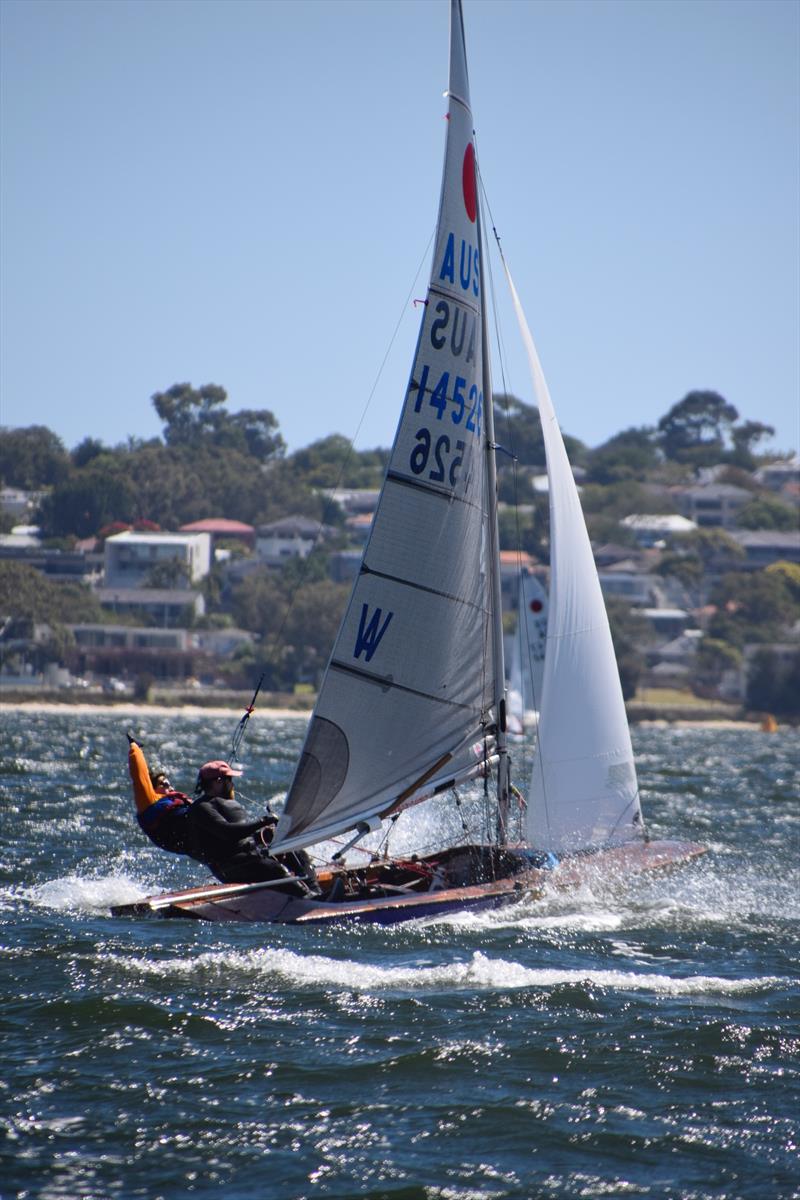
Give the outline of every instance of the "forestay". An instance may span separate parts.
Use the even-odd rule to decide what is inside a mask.
[[[534,763],[528,805],[528,839],[533,846],[559,853],[624,842],[644,835],[630,734],[604,601],[575,482],[541,366],[511,275],[507,275],[528,357],[544,437],[549,485],[551,559],[547,640],[538,733],[538,753]]]
[[[441,782],[472,773],[484,751],[484,737],[497,691],[492,633],[486,451],[482,311],[483,295],[475,156],[460,6],[454,0],[451,9],[449,105],[443,182],[431,278],[413,367],[386,476],[360,570],[328,666],[274,844],[276,851],[311,844],[391,811]]]

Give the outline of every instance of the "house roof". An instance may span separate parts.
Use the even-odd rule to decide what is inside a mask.
[[[533,567],[537,560],[527,552],[512,550],[501,550],[499,554],[500,564],[501,568],[518,568]]]
[[[733,530],[729,535],[744,548],[753,547],[771,548],[781,550],[800,550],[800,531],[752,530]]]
[[[101,604],[148,604],[193,605],[201,593],[186,589],[154,589],[119,587],[107,587],[96,589],[95,593]]]
[[[694,485],[689,487],[677,489],[678,494],[686,497],[698,499],[717,498],[741,499],[744,501],[750,499],[753,493],[744,488],[735,485],[723,483],[713,483],[705,485]]]
[[[617,573],[626,574],[645,574],[647,570],[638,559],[629,558],[614,562],[602,568],[600,574],[604,576],[612,575]]]
[[[635,530],[659,532],[681,533],[693,531],[698,527],[695,522],[678,514],[631,514],[622,519],[621,524],[626,527]]]
[[[596,563],[603,564],[630,558],[632,554],[632,547],[613,543],[605,543],[599,546],[593,546],[593,553]]]
[[[687,611],[683,609],[666,607],[662,608],[645,608],[641,610],[641,615],[649,619],[670,619],[672,620],[689,619],[689,615]]]
[[[191,544],[195,538],[203,535],[196,532],[135,532],[131,530],[125,530],[105,538],[106,544],[113,543],[121,543],[151,545],[160,543]]]
[[[216,535],[245,536],[252,536],[256,533],[254,527],[242,522],[225,518],[208,518],[180,526],[180,532],[205,532]]]
[[[326,531],[327,527],[322,525],[317,521],[302,515],[293,515],[278,520],[271,523],[259,526],[258,531],[259,536],[281,535],[302,537],[314,539],[317,535]]]

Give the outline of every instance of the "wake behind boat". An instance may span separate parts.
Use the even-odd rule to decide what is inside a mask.
[[[485,256],[460,0],[451,0],[450,62],[445,160],[432,270],[413,367],[373,525],[271,848],[274,854],[307,849],[343,834],[353,834],[349,847],[408,808],[478,776],[494,778],[495,803],[479,839],[403,859],[380,857],[359,869],[330,863],[316,874],[321,895],[289,896],[280,881],[215,885],[149,898],[113,909],[114,915],[192,916],[206,919],[298,923],[356,920],[388,923],[465,909],[491,907],[538,894],[546,884],[571,886],[593,872],[624,873],[670,866],[704,852],[692,843],[648,840],[643,823],[630,738],[607,618],[575,484],[532,341],[517,301],[545,437],[550,493],[552,554],[548,622],[535,760],[524,837],[512,846],[510,820],[512,793],[508,754],[496,492],[494,420],[484,290]]]

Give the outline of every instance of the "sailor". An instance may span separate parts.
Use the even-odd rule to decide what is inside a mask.
[[[195,799],[174,789],[163,769],[149,769],[140,744],[129,731],[129,769],[140,828],[161,849],[190,856],[205,865],[223,882],[253,882],[287,878],[287,884],[279,890],[305,896],[319,892],[310,858],[302,852],[277,858],[270,855],[267,848],[273,837],[276,818],[271,812],[252,820],[233,796],[232,778],[241,774],[219,759],[205,764],[199,772]],[[294,882],[292,875],[307,876],[305,882]]]
[[[213,760],[204,764],[199,770],[194,800],[188,812],[187,823],[189,854],[207,865],[219,881],[230,883],[255,882],[297,876],[307,877],[302,881],[294,880],[279,890],[291,890],[293,894],[306,895],[318,892],[313,869],[307,855],[292,855],[288,865],[270,854],[268,848],[274,834],[277,818],[270,812],[259,818],[251,818],[235,798],[233,780],[242,774],[223,760]]]
[[[186,819],[191,803],[190,797],[173,788],[165,772],[159,770],[149,771],[141,745],[128,732],[129,748],[128,765],[133,788],[139,826],[159,848],[176,853],[189,854]]]

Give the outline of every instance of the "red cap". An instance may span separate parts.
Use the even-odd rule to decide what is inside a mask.
[[[199,779],[206,781],[226,777],[242,776],[242,771],[234,770],[225,760],[214,760],[206,763],[199,769]]]

